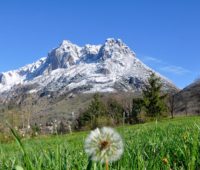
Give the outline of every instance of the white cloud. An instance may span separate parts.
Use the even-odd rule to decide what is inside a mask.
[[[190,70],[188,70],[180,66],[169,65],[167,66],[161,67],[158,69],[165,72],[172,73],[178,75],[182,75],[188,73],[190,73]]]
[[[142,56],[142,61],[148,65],[148,64],[152,65],[152,63],[155,70],[159,70],[167,73],[171,73],[177,75],[183,75],[189,73],[191,73],[191,71],[180,66],[172,65],[165,62],[157,58],[148,56],[144,56],[143,58]]]
[[[156,58],[148,56],[146,56],[142,59],[147,62],[161,63],[162,63],[162,61]]]

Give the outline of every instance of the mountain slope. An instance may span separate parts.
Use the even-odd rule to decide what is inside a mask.
[[[47,95],[51,97],[53,95],[59,96],[65,93],[80,93],[103,92],[133,91],[137,92],[141,90],[144,84],[147,83],[148,76],[154,71],[137,59],[135,53],[131,51],[129,47],[120,40],[111,39],[107,39],[103,45],[85,45],[84,47],[80,47],[68,41],[64,40],[57,49],[56,48],[49,52],[47,57],[43,58],[32,64],[30,64],[17,70],[6,72],[0,74],[0,98],[4,100],[4,102],[18,95],[26,93],[36,93],[41,96]],[[168,80],[158,73],[155,74],[160,77],[163,83],[164,90],[177,90],[177,88]]]
[[[175,105],[174,112],[178,114],[195,114],[200,115],[200,80],[198,80],[188,86],[182,90],[174,96]]]

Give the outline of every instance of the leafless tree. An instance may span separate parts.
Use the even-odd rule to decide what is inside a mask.
[[[188,114],[188,104],[187,100],[184,100],[183,103],[185,111],[186,117]]]
[[[168,99],[169,103],[169,109],[172,120],[174,118],[174,114],[175,102],[175,95],[174,94],[170,94],[168,97],[169,101]]]

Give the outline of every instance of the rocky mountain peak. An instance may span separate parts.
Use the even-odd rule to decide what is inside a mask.
[[[126,57],[125,56],[134,54],[128,47],[125,43],[121,42],[123,41],[119,39],[108,38],[105,42],[104,45],[101,46],[99,53],[100,57],[102,60],[106,60],[106,59],[111,57],[114,58],[118,59],[116,58],[120,56],[122,57]]]
[[[59,47],[52,50],[48,55],[46,63],[47,64],[51,67],[51,70],[54,70],[58,68],[66,68],[70,66],[75,64],[78,59],[79,61],[80,56],[79,55],[80,51],[80,47],[76,46],[78,45],[73,44],[69,41],[68,40],[64,40],[60,45]]]
[[[0,74],[0,98],[2,93],[5,98],[9,94],[14,94],[19,87],[27,86],[30,88],[22,88],[32,92],[39,93],[48,91],[55,92],[59,95],[59,91],[62,94],[76,91],[86,93],[96,92],[97,91],[102,92],[133,91],[140,91],[145,83],[146,83],[149,76],[154,71],[139,60],[127,45],[119,39],[108,38],[103,45],[90,45],[88,44],[82,47],[77,46],[69,41],[65,40],[56,48],[49,52],[48,56],[33,63],[19,69],[3,73]],[[160,76],[166,90],[170,88],[177,89],[174,85],[165,78],[156,73],[159,78]]]

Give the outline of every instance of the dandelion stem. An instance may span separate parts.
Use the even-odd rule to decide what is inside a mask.
[[[107,159],[106,160],[106,170],[109,170],[109,163]]]

